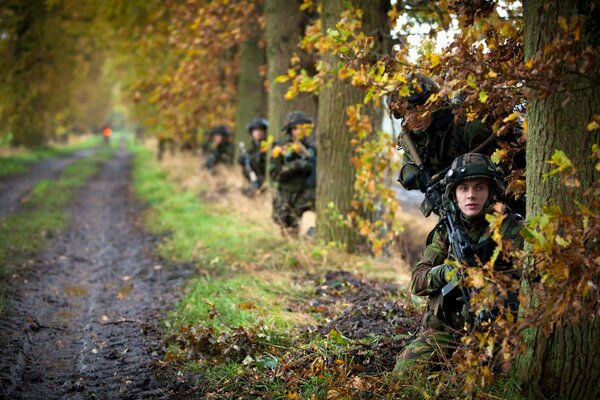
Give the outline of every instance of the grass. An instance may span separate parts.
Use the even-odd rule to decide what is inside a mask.
[[[149,143],[144,146],[131,143],[135,156],[134,183],[137,194],[148,205],[145,220],[149,228],[163,239],[157,252],[174,267],[179,263],[193,263],[197,268],[197,276],[190,281],[185,297],[176,305],[166,322],[169,350],[165,360],[176,362],[181,371],[192,378],[198,386],[198,397],[209,398],[267,398],[271,399],[380,398],[420,399],[468,397],[463,390],[464,377],[449,368],[435,374],[415,373],[403,380],[380,367],[377,353],[396,341],[406,339],[407,333],[391,337],[372,336],[358,340],[347,339],[334,330],[325,336],[310,332],[309,327],[327,322],[327,318],[316,308],[308,306],[320,284],[318,278],[327,270],[346,270],[368,278],[395,282],[407,288],[410,278],[408,263],[398,256],[383,259],[344,254],[335,243],[318,243],[303,240],[289,241],[282,238],[270,217],[270,198],[268,193],[259,199],[248,199],[239,194],[243,183],[238,170],[222,169],[214,176],[200,169],[201,161],[191,155],[168,155],[158,164]],[[398,246],[414,261],[435,221],[426,221],[412,212],[403,216],[405,232]],[[519,388],[509,381],[503,381],[478,393],[478,398],[496,399],[501,398],[520,399]],[[338,315],[347,308],[347,304],[334,303],[326,306]],[[407,308],[412,301],[409,295],[399,294]],[[338,289],[333,282],[332,290],[344,290],[344,282]],[[371,366],[372,372],[364,373],[364,366]]]
[[[65,146],[55,147],[47,147],[32,151],[14,150],[6,148],[0,149],[0,173],[0,177],[8,177],[24,173],[28,171],[31,164],[35,162],[50,158],[65,156],[79,150],[94,147],[100,143],[101,138],[96,136],[88,136],[83,139],[76,141]]]
[[[78,160],[63,170],[59,178],[52,180],[41,180],[36,184],[19,209],[0,222],[0,275],[6,283],[8,275],[20,273],[19,268],[26,264],[27,260],[44,246],[54,234],[66,228],[69,222],[69,216],[65,209],[73,197],[77,189],[83,186],[87,181],[98,169],[101,163],[111,157],[112,153],[109,149],[96,153],[96,155]],[[6,287],[1,287],[0,314],[4,314],[6,310]]]
[[[166,323],[170,338],[170,357],[191,358],[181,367],[190,372],[199,371],[207,394],[219,387],[226,391],[259,394],[268,398],[287,398],[289,382],[275,377],[263,365],[278,364],[297,348],[324,354],[332,354],[343,360],[350,346],[338,346],[333,339],[313,338],[302,333],[306,328],[324,319],[321,315],[307,309],[306,305],[314,295],[315,282],[306,276],[319,276],[323,271],[344,269],[366,277],[395,281],[406,286],[410,278],[408,267],[400,257],[380,259],[344,254],[335,243],[317,243],[303,240],[291,241],[284,239],[271,220],[269,195],[256,199],[248,199],[240,194],[243,183],[240,172],[223,169],[214,176],[199,168],[201,161],[190,155],[166,156],[161,163],[156,163],[154,153],[142,145],[131,142],[130,149],[135,153],[134,184],[137,195],[147,206],[145,221],[150,230],[163,238],[157,251],[168,264],[192,263],[198,268],[198,276],[190,281],[186,296],[175,307]],[[299,380],[296,389],[301,397],[323,397],[338,371],[329,372],[324,370],[322,375],[311,373],[309,363],[306,377]],[[252,352],[252,358],[235,358],[233,348],[264,340],[265,336],[271,338]],[[189,355],[208,350],[207,347],[231,356],[212,359]],[[424,243],[427,228],[414,226],[413,233],[421,229]],[[200,343],[207,343],[200,349],[191,350]],[[240,334],[246,338],[240,345]],[[265,356],[271,362],[262,362]]]

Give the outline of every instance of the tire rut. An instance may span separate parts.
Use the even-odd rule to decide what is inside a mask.
[[[72,224],[70,229],[58,237],[53,249],[41,255],[18,283],[10,302],[10,316],[0,319],[0,396],[12,399],[119,399],[172,398],[178,384],[167,380],[157,367],[161,354],[160,332],[157,323],[164,315],[165,307],[176,301],[183,279],[190,272],[163,268],[151,253],[156,239],[142,232],[138,225],[138,207],[130,190],[130,172],[131,156],[121,149],[114,159],[104,164],[100,173],[89,182],[72,205]]]

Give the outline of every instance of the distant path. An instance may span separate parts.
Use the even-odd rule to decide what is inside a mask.
[[[21,201],[30,191],[38,181],[57,177],[64,168],[73,163],[77,159],[88,156],[94,153],[97,149],[88,149],[78,151],[66,157],[56,158],[44,160],[34,164],[28,172],[18,175],[6,178],[0,178],[0,220],[3,219],[17,208]]]
[[[133,198],[130,187],[131,156],[122,149],[113,160],[107,162],[97,176],[92,178],[71,207],[72,228],[57,238],[55,248],[40,256],[29,272],[14,282],[15,292],[10,303],[11,316],[0,320],[0,398],[16,399],[172,399],[184,398],[173,381],[167,379],[168,374],[157,377],[161,349],[159,321],[164,318],[164,308],[176,301],[184,273],[161,267],[151,253],[157,241],[139,229],[139,208]]]

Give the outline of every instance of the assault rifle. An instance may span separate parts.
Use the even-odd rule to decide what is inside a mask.
[[[240,141],[239,146],[241,155],[240,156],[241,163],[244,169],[246,175],[250,181],[252,195],[254,195],[259,191],[261,184],[254,170],[252,169],[250,156],[247,151],[244,143]]]
[[[433,176],[423,163],[409,132],[403,129],[399,135],[399,147],[408,153],[411,159],[417,167],[417,177],[421,187],[426,187],[425,198],[421,204],[420,209],[424,216],[428,217],[432,212],[440,216],[440,222],[444,224],[448,234],[449,243],[455,258],[462,265],[476,266],[475,253],[471,246],[469,237],[464,227],[456,217],[457,215],[456,205],[445,196],[446,176],[447,169]],[[461,297],[461,301],[468,307],[473,289],[467,290],[461,271],[456,271],[454,278],[442,288],[442,312],[456,312],[456,300]],[[460,296],[456,292],[459,288]],[[481,320],[478,315],[477,321]]]

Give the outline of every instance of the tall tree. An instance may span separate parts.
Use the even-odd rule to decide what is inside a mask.
[[[575,213],[577,202],[589,205],[589,200],[584,195],[584,190],[598,179],[600,172],[595,169],[595,161],[587,156],[593,144],[600,142],[598,130],[586,133],[586,125],[600,110],[600,90],[597,83],[587,77],[566,71],[570,92],[555,92],[542,99],[534,99],[528,107],[527,117],[529,130],[527,153],[527,211],[528,219],[541,214],[543,204],[555,203],[566,213]],[[526,333],[527,351],[519,360],[515,373],[521,383],[538,398],[590,399],[600,397],[598,360],[600,356],[600,321],[597,317],[584,319],[575,324],[554,326],[548,336],[540,329],[531,329]],[[579,15],[590,16],[583,33],[583,44],[599,45],[597,29],[600,1],[580,2],[533,0],[524,2],[525,42],[526,58],[530,58],[542,51],[556,36],[560,29],[558,21],[570,21],[573,16]],[[547,159],[551,159],[554,149],[562,150],[576,165],[581,185],[567,195],[563,185],[557,184],[556,180],[543,178]]]
[[[254,26],[254,34],[240,45],[240,66],[237,89],[238,101],[236,112],[236,137],[237,141],[248,141],[248,136],[245,128],[248,122],[253,118],[266,116],[267,108],[267,95],[264,85],[264,78],[261,74],[261,69],[266,63],[266,52],[264,46],[261,46],[261,38],[262,34],[257,20],[249,22]]]
[[[268,82],[268,117],[271,127],[270,132],[276,136],[281,135],[280,129],[286,114],[294,110],[300,110],[315,118],[317,112],[317,104],[315,96],[311,94],[302,94],[289,101],[285,101],[286,86],[276,82],[276,78],[281,75],[285,75],[290,65],[290,60],[294,53],[300,53],[298,44],[307,21],[307,15],[300,10],[298,1],[282,0],[265,0],[265,13],[267,18],[266,35],[267,44]]]
[[[345,244],[348,251],[354,252],[360,240],[356,230],[331,218],[330,202],[343,215],[347,215],[352,209],[351,203],[354,197],[355,168],[353,164],[354,149],[351,143],[352,135],[346,123],[348,115],[346,111],[349,106],[362,103],[365,93],[348,82],[334,77],[331,83],[323,86],[320,93],[318,112],[319,118],[318,146],[319,152],[317,174],[317,236],[326,242],[337,241]],[[352,0],[351,5],[363,11],[362,27],[364,32],[374,37],[377,43],[373,49],[380,54],[389,33],[389,24],[387,16],[389,2],[385,0],[370,1],[366,0]],[[341,2],[334,0],[323,0],[322,5],[322,31],[326,32],[337,25],[344,7]],[[378,129],[381,125],[383,113],[381,108],[371,103],[364,106],[364,113],[370,117],[372,127]],[[322,59],[331,70],[335,71],[340,60],[330,54],[325,54]]]

